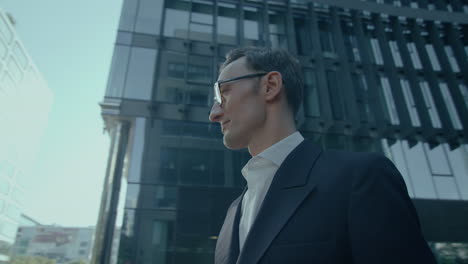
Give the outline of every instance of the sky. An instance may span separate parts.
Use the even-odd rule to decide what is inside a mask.
[[[63,226],[92,226],[96,225],[110,142],[109,135],[103,132],[104,124],[101,117],[98,103],[102,101],[106,87],[122,2],[122,0],[82,0],[78,1],[60,0],[0,0],[0,8],[13,16],[16,21],[15,29],[25,48],[46,81],[53,95],[53,101],[46,129],[41,140],[37,158],[32,165],[32,172],[25,187],[24,213],[43,224],[55,224]]]

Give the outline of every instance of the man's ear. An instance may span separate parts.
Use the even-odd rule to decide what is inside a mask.
[[[265,94],[265,98],[267,101],[271,101],[276,100],[279,98],[283,88],[283,84],[282,77],[281,73],[277,71],[273,71],[268,73],[265,77],[265,91],[264,89]]]

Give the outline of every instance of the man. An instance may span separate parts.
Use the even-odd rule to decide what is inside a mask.
[[[365,263],[437,263],[421,233],[418,218],[401,175],[390,161],[381,155],[368,153],[354,153],[342,151],[326,151],[302,137],[295,127],[294,117],[302,100],[303,86],[300,64],[285,51],[251,47],[232,50],[227,56],[215,85],[215,101],[209,117],[212,122],[220,122],[225,146],[230,149],[248,148],[252,157],[241,171],[247,182],[247,187],[240,197],[231,204],[217,242],[215,254],[215,264],[288,263],[354,263],[358,264]]]

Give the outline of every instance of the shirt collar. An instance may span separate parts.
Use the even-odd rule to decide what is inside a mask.
[[[304,140],[303,136],[297,131],[285,138],[274,144],[257,155],[259,157],[269,160],[279,167],[290,153]]]

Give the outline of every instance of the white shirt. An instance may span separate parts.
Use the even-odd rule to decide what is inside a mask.
[[[242,214],[239,225],[239,248],[242,250],[244,242],[257,214],[260,207],[270,186],[276,172],[291,151],[297,147],[304,139],[299,132],[296,132],[276,143],[252,158],[248,162],[243,168],[241,172],[246,180],[248,188],[244,195],[242,202]]]

